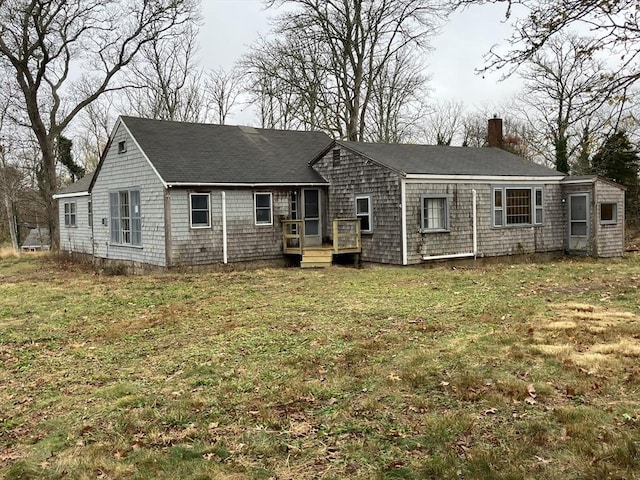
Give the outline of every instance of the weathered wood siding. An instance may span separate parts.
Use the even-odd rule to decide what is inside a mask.
[[[92,230],[89,224],[89,215],[88,206],[91,197],[87,195],[85,196],[71,197],[58,199],[59,211],[60,239],[60,250],[71,253],[79,253],[92,254]],[[65,225],[64,204],[73,202],[76,204],[76,225],[73,227]]]
[[[492,187],[502,185],[518,188],[518,183],[499,184],[475,183],[434,183],[407,181],[406,190],[408,264],[415,264],[421,262],[423,256],[435,256],[473,253],[473,189],[477,194],[477,257],[556,251],[563,250],[565,225],[560,185],[527,182],[523,187],[543,187],[543,224],[535,226],[492,227]],[[451,199],[449,205],[449,231],[440,233],[421,233],[421,195],[449,195]]]
[[[166,267],[164,211],[164,186],[145,157],[129,136],[122,123],[115,133],[104,161],[96,179],[92,192],[93,203],[95,256],[108,259],[137,262]],[[138,189],[140,193],[142,240],[142,246],[119,245],[110,243],[110,230],[109,193],[122,189]],[[118,154],[118,145],[119,141],[126,141],[127,152]]]
[[[372,233],[362,233],[362,259],[366,261],[393,264],[402,264],[402,258],[400,176],[391,170],[343,148],[338,159],[334,159],[332,150],[315,164],[314,168],[330,182],[328,202],[327,223],[330,227],[334,218],[354,218],[356,213],[355,208],[355,194],[371,194],[373,215],[372,222]],[[330,230],[326,233],[331,234]]]
[[[234,262],[275,259],[283,257],[281,218],[289,217],[291,188],[276,189],[225,189],[226,205],[228,262]],[[169,243],[171,247],[170,266],[186,265],[204,265],[223,261],[222,193],[222,189],[170,189],[171,237]],[[190,218],[189,193],[209,193],[211,202],[211,228],[190,228]],[[254,192],[272,193],[273,225],[256,225],[254,217]]]
[[[625,246],[624,236],[625,216],[625,193],[624,189],[603,179],[597,179],[594,185],[594,201],[593,210],[595,213],[593,220],[595,236],[594,242],[595,250],[595,255],[599,257],[618,257],[623,255]],[[617,203],[617,219],[615,224],[602,224],[600,221],[600,203]]]

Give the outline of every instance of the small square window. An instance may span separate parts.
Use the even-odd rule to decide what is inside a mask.
[[[600,224],[617,224],[617,203],[600,203]]]
[[[118,143],[118,152],[119,154],[127,152],[126,141],[121,141],[119,142]]]

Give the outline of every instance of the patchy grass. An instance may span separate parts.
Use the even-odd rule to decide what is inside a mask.
[[[610,261],[575,259],[556,263],[463,267],[403,268],[370,267],[363,270],[335,267],[324,270],[272,269],[237,272],[188,274],[162,273],[140,277],[101,275],[42,257],[22,256],[0,260],[0,478],[58,478],[383,479],[539,479],[640,478],[640,309],[640,256]]]

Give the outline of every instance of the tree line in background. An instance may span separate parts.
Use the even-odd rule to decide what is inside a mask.
[[[486,121],[496,113],[505,120],[504,148],[524,157],[573,174],[600,174],[627,185],[628,218],[640,219],[638,196],[638,120],[636,82],[639,76],[636,2],[557,1],[553,9],[543,0],[456,0],[449,3],[433,0],[267,0],[266,5],[278,13],[271,34],[257,41],[231,70],[205,70],[197,64],[199,7],[198,0],[80,0],[75,2],[35,0],[0,0],[0,233],[15,244],[27,233],[14,227],[48,226],[56,239],[58,212],[52,193],[95,168],[117,115],[124,114],[179,121],[227,123],[242,109],[251,108],[256,114],[254,125],[265,128],[322,130],[334,137],[353,141],[422,143],[478,147],[486,145]],[[516,21],[510,51],[491,50],[485,59],[487,71],[502,70],[522,78],[522,94],[495,104],[471,108],[454,99],[440,99],[430,96],[427,60],[431,41],[452,11],[486,3],[503,3],[508,17],[524,6],[527,12]],[[573,29],[580,24],[603,26],[596,29]]]

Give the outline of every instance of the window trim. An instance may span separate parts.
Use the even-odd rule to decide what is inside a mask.
[[[433,194],[422,194],[420,204],[420,233],[446,233],[450,232],[450,205],[452,198],[452,194]],[[444,200],[444,228],[431,228],[425,227],[425,200],[435,200],[440,199]]]
[[[212,224],[211,217],[211,197],[210,193],[196,192],[189,192],[189,223],[191,229],[210,229]],[[207,206],[206,210],[207,214],[207,224],[199,224],[201,223],[193,224],[193,212],[194,212],[192,199],[196,196],[207,196]],[[200,212],[205,210],[199,209],[194,210]]]
[[[127,151],[127,147],[126,140],[123,140],[118,142],[118,154],[126,153]]]
[[[255,226],[273,226],[273,196],[272,192],[254,192],[254,222]],[[266,207],[258,207],[257,203],[257,197],[264,195],[269,195],[269,222],[262,221],[258,222],[258,208],[262,210],[266,209]]]
[[[601,225],[618,225],[618,202],[599,202],[598,206],[599,212],[598,218]],[[602,220],[602,205],[612,205],[613,209],[612,210],[612,220]]]
[[[538,185],[493,185],[491,188],[491,224],[493,228],[516,228],[536,226],[543,226],[545,223],[545,217],[544,213],[546,197],[545,192],[545,187]],[[530,222],[526,223],[507,223],[507,192],[510,190],[529,190],[530,194],[529,199],[530,203],[529,206],[530,210],[529,214],[530,218]],[[500,192],[501,198],[501,206],[496,208],[496,192]],[[501,211],[500,218],[501,223],[496,223],[496,213]],[[541,192],[541,204],[537,204],[537,192]],[[537,213],[540,212],[540,222],[537,221]]]
[[[93,209],[92,200],[88,200],[87,206],[88,210],[88,218],[87,216],[88,221],[88,225],[89,227],[93,227]]]
[[[141,211],[142,197],[139,187],[122,188],[109,191],[109,245],[139,248],[143,248],[142,227],[142,216]],[[126,217],[129,221],[129,232],[130,242],[123,242],[122,215],[121,195],[126,192],[128,196],[128,216]],[[118,239],[114,241],[113,232],[114,234],[113,225],[114,221],[113,210],[112,195],[116,195],[118,200],[117,207],[118,215],[117,219],[118,223]],[[139,243],[134,243],[134,233],[136,233],[134,226],[135,222],[139,224]],[[138,212],[134,212],[134,204],[132,201],[132,194],[137,193],[138,201]]]
[[[368,217],[369,225],[369,229],[365,230],[361,228],[361,233],[368,234],[373,233],[373,205],[372,194],[368,193],[363,193],[354,195],[354,202],[355,216],[358,220],[362,217]],[[358,214],[358,200],[361,200],[366,198],[368,207],[368,212],[365,214]]]
[[[64,226],[67,228],[77,228],[77,202],[73,201],[64,202],[63,208],[64,210]]]

